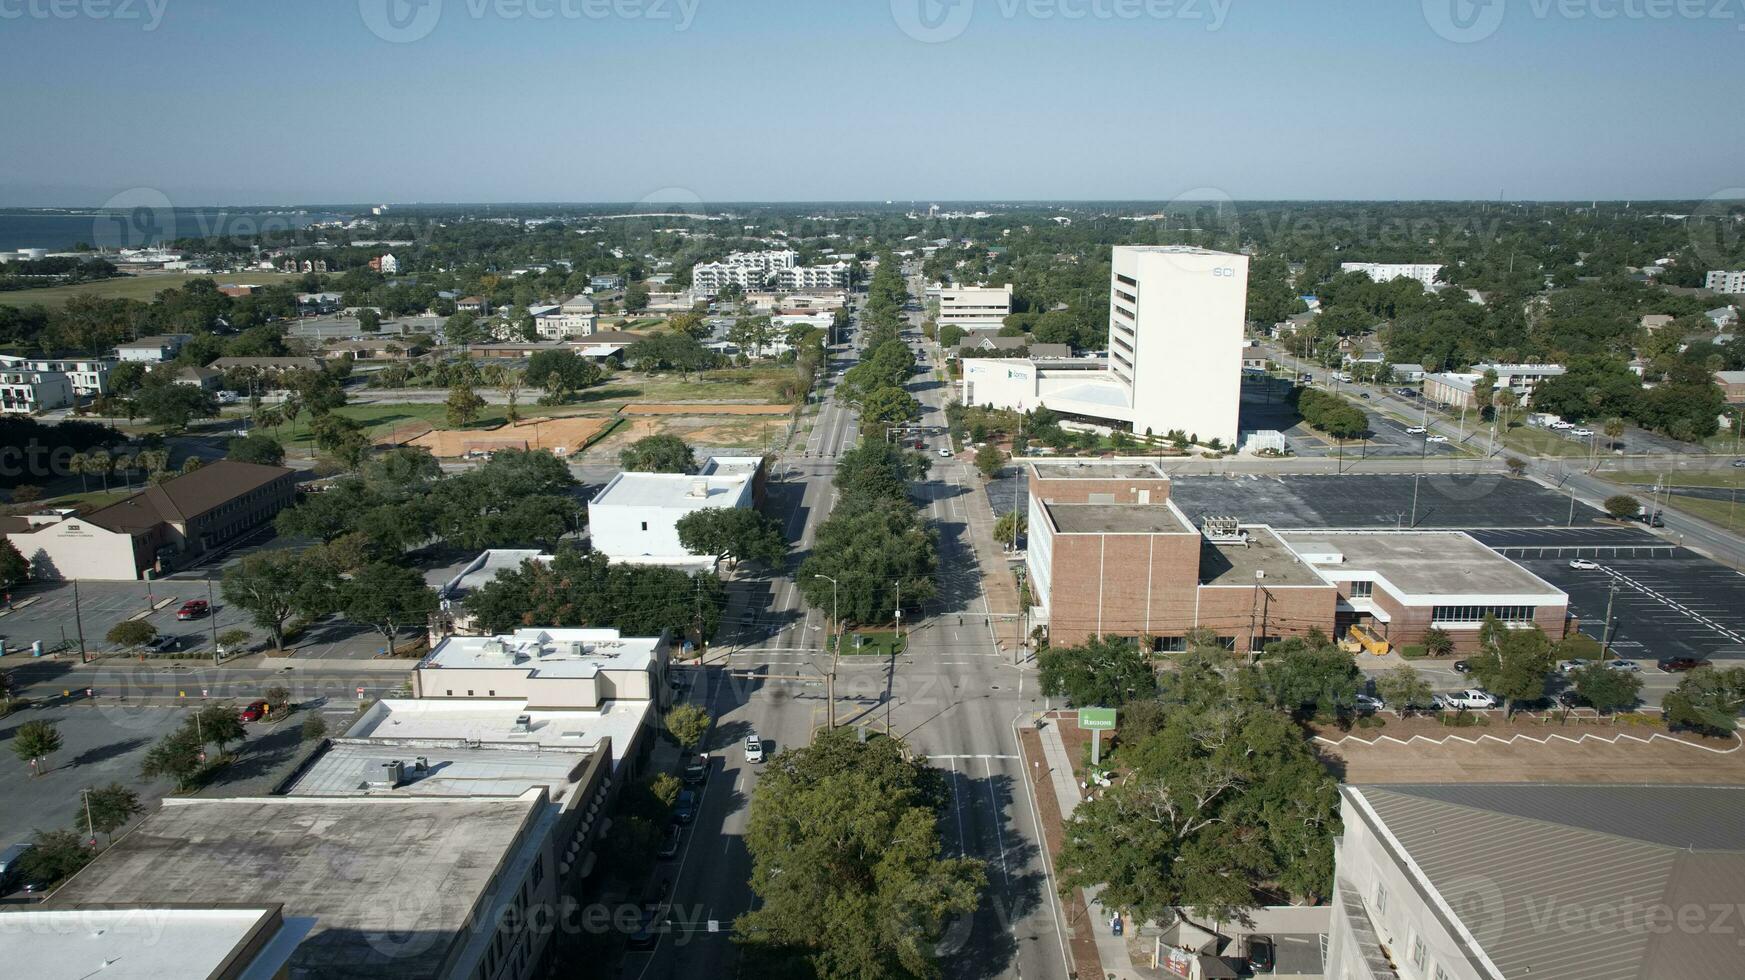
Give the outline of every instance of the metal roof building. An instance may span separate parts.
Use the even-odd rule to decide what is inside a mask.
[[[1440,980],[1530,977],[1534,980],[1646,980],[1650,978],[1730,978],[1745,975],[1745,921],[1738,921],[1745,896],[1745,787],[1491,784],[1345,787],[1327,975],[1357,979],[1407,977]]]

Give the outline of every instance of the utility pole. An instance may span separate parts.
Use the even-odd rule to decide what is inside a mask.
[[[900,579],[894,582],[896,593],[896,605],[895,612],[897,632],[898,639],[901,640],[903,636],[902,630],[901,603],[900,593],[901,587]]]
[[[1614,576],[1611,584],[1608,599],[1602,642],[1601,662],[1603,662],[1610,650],[1610,639],[1612,634],[1613,614],[1613,607],[1617,590],[1617,580]]]
[[[80,791],[87,821],[87,832],[90,846],[96,847],[96,840],[89,796],[92,789],[88,787]]]
[[[73,609],[82,665],[88,663],[86,644],[82,628],[82,619],[79,607],[79,598],[78,579],[73,579]]]
[[[216,610],[213,592],[212,580],[209,576],[206,581],[208,595],[207,606],[207,616],[209,623],[209,632],[213,650],[213,658],[214,666],[218,666],[220,662],[220,654],[216,630]]]

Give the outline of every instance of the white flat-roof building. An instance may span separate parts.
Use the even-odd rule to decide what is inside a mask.
[[[0,961],[7,963],[8,975],[53,980],[101,975],[106,980],[159,980],[196,976],[213,980],[273,980],[290,975],[287,969],[293,954],[314,923],[306,919],[286,921],[281,903],[195,907],[143,903],[71,908],[21,907],[0,917]]]
[[[75,402],[72,383],[67,375],[57,372],[17,371],[0,371],[0,414],[29,414],[69,407]]]
[[[1359,272],[1367,274],[1375,282],[1385,282],[1400,278],[1411,278],[1421,283],[1425,289],[1432,289],[1443,266],[1438,264],[1348,262],[1340,264],[1342,272]]]
[[[1712,291],[1730,294],[1745,294],[1745,271],[1717,271],[1708,271],[1705,282],[1705,287]]]
[[[759,457],[715,457],[708,460],[697,475],[630,472],[619,472],[589,503],[589,528],[593,547],[613,561],[697,568],[712,568],[716,556],[689,553],[680,542],[676,525],[681,518],[696,511],[711,508],[754,507],[763,464]]]
[[[609,745],[613,772],[635,756],[641,734],[651,726],[657,710],[654,701],[610,701],[595,709],[543,709],[530,706],[525,699],[492,699],[484,696],[464,697],[460,687],[453,698],[442,696],[445,688],[425,688],[438,696],[415,699],[386,699],[371,705],[345,735],[352,739],[400,739],[410,746],[425,740],[499,748],[523,747],[545,750],[599,751]]]
[[[1094,424],[1159,435],[1178,429],[1207,443],[1214,438],[1237,445],[1248,262],[1247,256],[1184,246],[1118,246],[1113,249],[1108,363],[1105,370],[1083,370],[1075,365],[1020,365],[1006,359],[964,362],[963,401],[971,405],[1030,410],[1040,405]]]
[[[936,322],[940,326],[955,325],[965,329],[988,328],[999,328],[1011,311],[1013,287],[1010,283],[999,286],[964,286],[942,287],[938,290],[939,312]]]
[[[159,363],[174,359],[184,345],[192,339],[191,335],[183,334],[163,335],[142,337],[134,341],[118,344],[116,349],[118,360],[122,362]]]
[[[116,361],[98,358],[30,358],[17,355],[0,354],[0,371],[17,372],[56,373],[67,375],[75,394],[83,396],[107,394],[109,374]]]
[[[529,627],[504,636],[447,636],[420,661],[413,674],[413,694],[420,698],[472,698],[517,699],[540,709],[597,709],[609,702],[659,702],[665,697],[664,678],[669,649],[666,637],[624,637],[614,628]]]

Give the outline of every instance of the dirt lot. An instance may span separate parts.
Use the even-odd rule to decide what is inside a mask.
[[[729,419],[671,415],[626,418],[625,423],[589,448],[591,456],[612,456],[632,442],[650,435],[665,434],[675,435],[697,448],[700,454],[707,449],[764,449],[784,430],[789,420],[784,416],[756,416]]]
[[[1449,728],[1430,718],[1399,719],[1388,716],[1384,727],[1341,732],[1334,727],[1319,732],[1318,749],[1343,782],[1355,784],[1477,782],[1611,782],[1685,784],[1745,784],[1745,750],[1737,738],[1729,742],[1681,733],[1671,734],[1657,724],[1611,722],[1572,718],[1567,721],[1519,717],[1509,724],[1493,716],[1484,725]]]
[[[627,405],[621,410],[622,414],[630,416],[714,415],[785,416],[793,410],[792,406],[775,404],[706,403],[636,403]]]
[[[424,447],[440,458],[459,457],[472,450],[529,449],[550,449],[562,455],[575,455],[593,439],[612,424],[613,419],[597,417],[532,418],[493,429],[481,430],[433,430],[407,441],[408,445]]]

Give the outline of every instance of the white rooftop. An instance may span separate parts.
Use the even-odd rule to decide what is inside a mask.
[[[544,787],[554,802],[563,804],[585,772],[591,753],[582,749],[455,747],[406,746],[391,738],[380,741],[340,738],[299,776],[287,792],[294,796],[348,796],[371,795],[463,797],[517,797],[531,788]],[[392,787],[383,782],[388,762],[402,763],[400,782]]]
[[[523,628],[512,634],[495,636],[448,636],[419,662],[418,669],[505,669],[518,671],[533,677],[593,678],[602,670],[647,670],[662,641],[660,637],[622,637],[616,628],[558,628]]]
[[[747,473],[720,475],[702,474],[698,475],[630,472],[620,472],[590,501],[590,506],[634,506],[688,511],[712,507],[732,507],[744,494],[751,476]]]
[[[270,930],[272,936],[240,976],[245,980],[267,980],[280,972],[309,926],[308,920],[284,921],[276,907],[174,908],[141,906],[124,908],[28,909],[0,914],[0,958],[7,964],[7,975],[42,980],[62,980],[98,976],[108,980],[171,980],[218,975],[230,957],[259,930]]]
[[[610,700],[597,710],[530,710],[525,700],[433,698],[429,699],[388,699],[373,704],[345,735],[354,739],[394,739],[462,741],[486,746],[521,745],[548,748],[596,751],[602,738],[610,738],[614,747],[614,770],[649,712],[653,710],[653,701]],[[523,715],[529,720],[524,730],[518,721]]]
[[[448,570],[440,570],[427,578],[427,582],[445,599],[463,598],[492,581],[502,572],[519,570],[524,562],[531,560],[549,563],[553,556],[537,549],[491,549],[483,552],[458,573],[445,580],[440,579]]]
[[[762,466],[762,458],[757,456],[715,456],[707,459],[700,469],[701,474],[709,476],[754,476]]]

